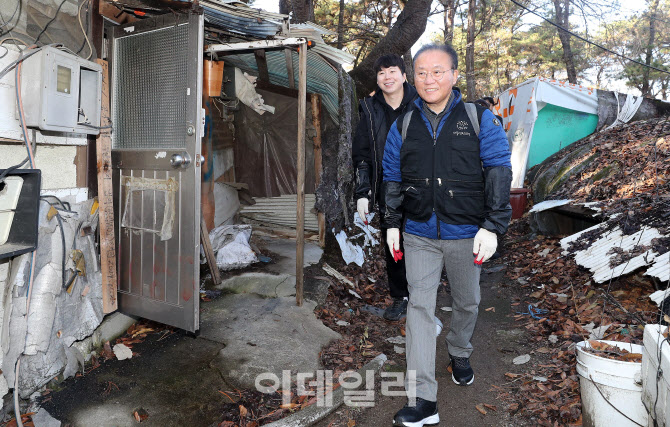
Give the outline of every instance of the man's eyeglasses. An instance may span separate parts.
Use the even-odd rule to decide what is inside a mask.
[[[435,81],[441,81],[445,74],[446,73],[454,70],[452,69],[449,70],[435,70],[428,72],[423,71],[415,73],[415,76],[417,80],[422,81],[426,80],[427,76],[430,74]]]

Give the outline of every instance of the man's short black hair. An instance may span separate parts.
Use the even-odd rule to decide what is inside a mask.
[[[490,108],[493,104],[489,102],[489,101],[486,96],[485,98],[481,98],[475,101],[475,104],[477,104],[485,108]],[[491,99],[489,96],[488,98]]]
[[[457,53],[451,45],[446,43],[444,44],[430,44],[422,46],[417,52],[414,56],[413,61],[413,65],[415,65],[417,58],[423,53],[427,51],[431,51],[435,50],[444,52],[450,56],[452,61],[452,69],[456,70],[458,67],[458,57]]]
[[[490,104],[491,107],[495,106],[497,104],[496,100],[492,97],[488,96],[485,96],[481,98],[486,101]]]
[[[406,73],[405,69],[405,65],[403,59],[399,56],[395,54],[389,54],[378,57],[373,66],[373,69],[376,74],[380,72],[382,68],[388,68],[396,66],[401,70],[402,74]]]

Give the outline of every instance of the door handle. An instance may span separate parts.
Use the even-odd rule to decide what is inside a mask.
[[[191,160],[187,153],[181,153],[183,154],[176,153],[172,155],[170,159],[170,163],[173,168],[186,168],[190,165],[191,161]]]

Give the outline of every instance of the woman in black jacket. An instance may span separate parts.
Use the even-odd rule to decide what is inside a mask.
[[[357,213],[367,225],[367,215],[372,205],[377,204],[382,219],[385,211],[384,197],[381,193],[382,183],[382,161],[386,139],[390,127],[401,113],[412,107],[412,102],[417,96],[416,89],[407,82],[404,62],[398,55],[391,54],[382,56],[376,60],[373,68],[376,74],[378,88],[373,95],[362,100],[359,109],[360,120],[352,145],[352,156],[355,172],[355,197],[357,201]],[[399,320],[406,312],[408,295],[404,258],[396,262],[387,245],[383,245],[386,256],[386,263],[390,294],[394,301],[384,312],[384,318],[388,320]],[[382,222],[382,240],[386,235],[386,230]],[[401,243],[400,252],[404,250]]]

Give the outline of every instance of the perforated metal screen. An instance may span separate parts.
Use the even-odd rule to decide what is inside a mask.
[[[188,53],[188,23],[136,34],[116,38],[113,67],[113,95],[115,99],[112,115],[113,127],[113,149],[125,149],[184,148],[186,143],[186,110]]]

